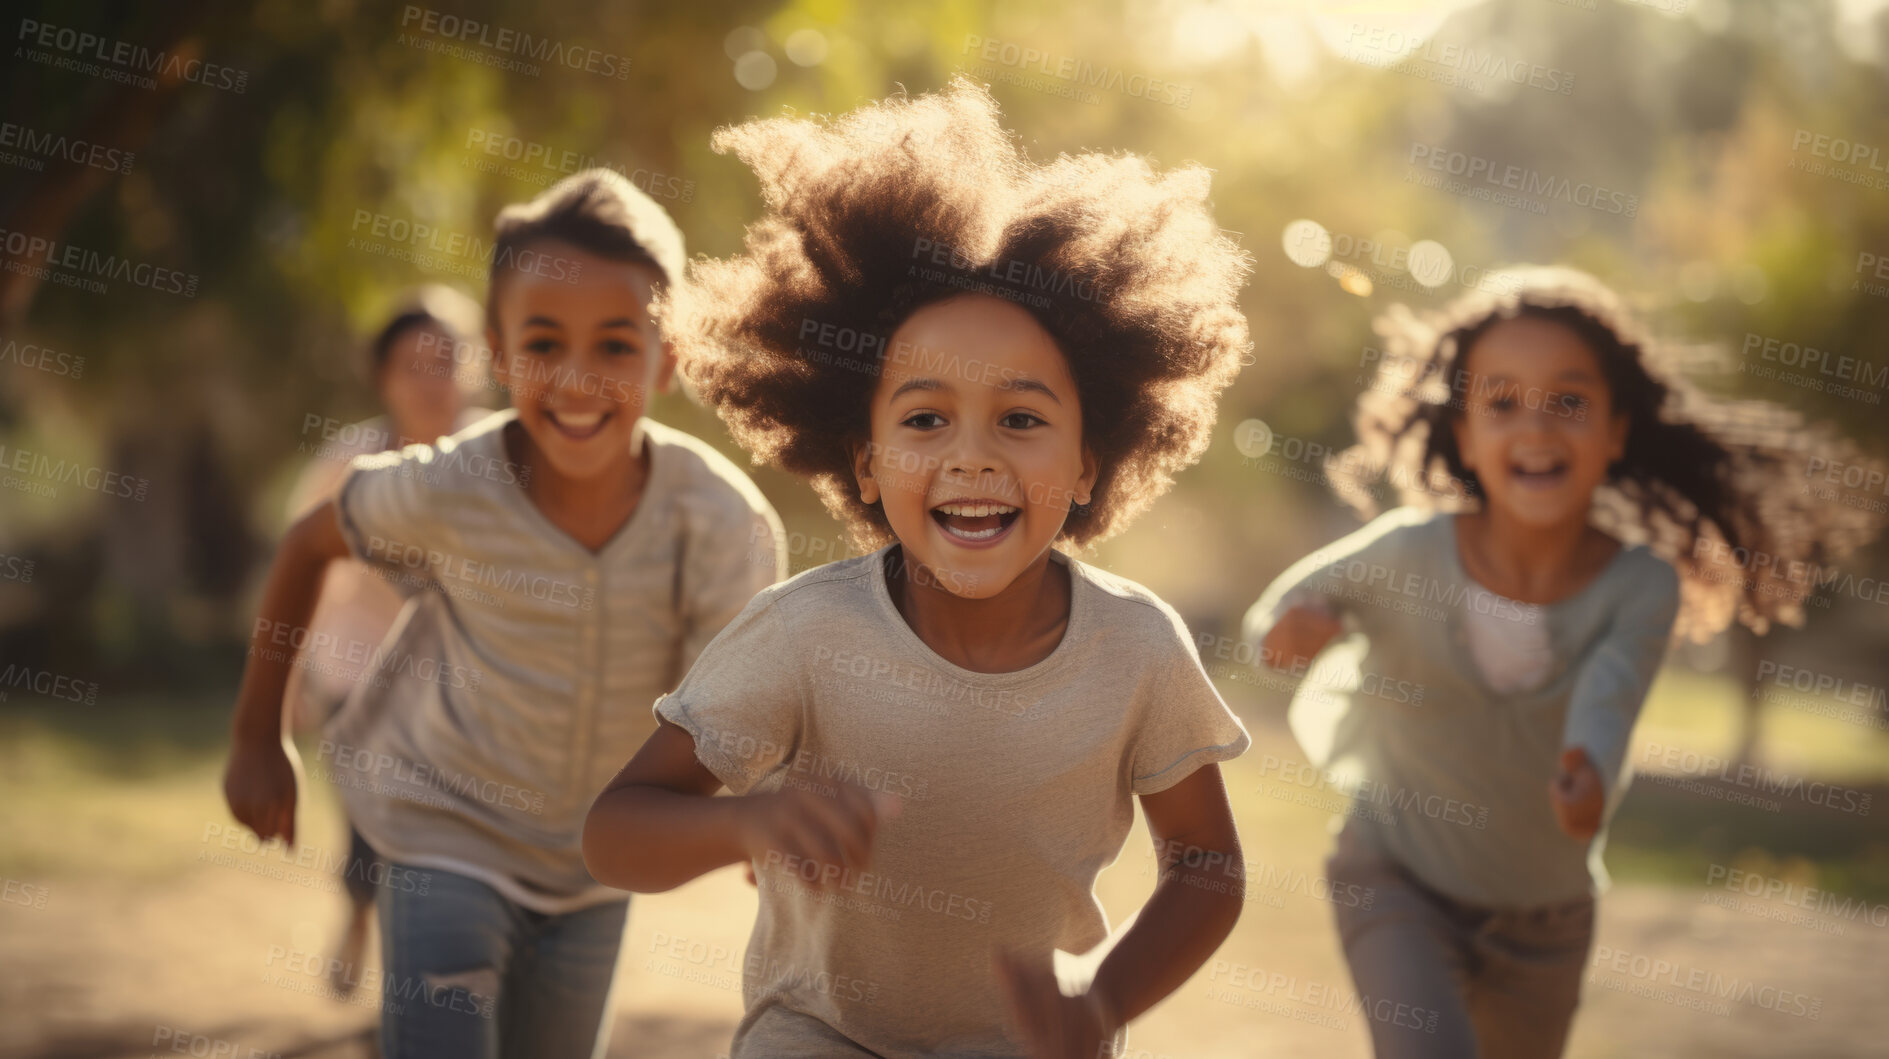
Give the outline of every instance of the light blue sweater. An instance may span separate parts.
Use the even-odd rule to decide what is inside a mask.
[[[1488,688],[1472,658],[1464,629],[1466,607],[1482,608],[1517,621],[1531,615],[1476,584],[1461,566],[1452,515],[1406,508],[1393,511],[1297,563],[1276,580],[1247,614],[1242,633],[1257,650],[1289,592],[1302,588],[1321,594],[1340,616],[1345,630],[1317,658],[1295,696],[1289,716],[1294,735],[1320,773],[1309,780],[1283,774],[1267,782],[1350,793],[1349,823],[1367,844],[1404,865],[1425,884],[1458,900],[1483,906],[1520,907],[1559,903],[1603,890],[1608,881],[1601,859],[1605,830],[1588,845],[1569,838],[1555,823],[1548,792],[1563,747],[1582,746],[1603,777],[1609,820],[1624,791],[1623,765],[1631,729],[1667,646],[1678,605],[1678,577],[1673,567],[1641,546],[1624,547],[1596,579],[1568,599],[1540,607],[1554,658],[1546,680],[1534,690],[1500,695]]]

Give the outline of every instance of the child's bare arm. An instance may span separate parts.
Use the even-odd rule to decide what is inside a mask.
[[[1115,1030],[1154,1006],[1185,982],[1216,950],[1236,924],[1243,905],[1243,858],[1218,766],[1210,763],[1169,789],[1140,799],[1157,847],[1161,873],[1155,891],[1100,966],[1085,997],[1064,997],[1047,968],[1032,968],[1008,954],[1000,954],[998,969],[1008,988],[1011,1012],[1037,1057],[1094,1056]]]
[[[1234,928],[1244,904],[1244,869],[1241,845],[1218,765],[1209,763],[1169,789],[1141,797],[1141,804],[1158,854],[1159,883],[1131,926],[1101,964],[1090,990],[1099,991],[1103,1006],[1120,1024],[1134,1019],[1173,992],[1205,962]]]
[[[283,729],[283,697],[294,665],[294,648],[277,646],[300,637],[275,633],[305,629],[313,614],[328,563],[348,555],[333,501],[318,506],[298,520],[286,534],[272,564],[257,618],[232,723],[231,754],[224,780],[224,794],[234,816],[264,840],[279,835],[292,845],[299,763]]]
[[[1308,603],[1294,606],[1287,610],[1266,634],[1261,644],[1261,657],[1271,667],[1279,671],[1302,670],[1333,639],[1343,631],[1342,623],[1324,607]]]
[[[652,893],[669,890],[719,867],[764,856],[769,849],[807,861],[857,869],[867,865],[877,823],[896,814],[895,799],[841,784],[832,797],[804,789],[725,798],[712,797],[723,784],[698,758],[691,735],[666,720],[593,803],[585,824],[582,844],[587,870],[601,883],[634,892]]]
[[[697,758],[692,737],[681,728],[665,720],[594,801],[583,826],[582,849],[587,869],[599,883],[635,892],[665,892],[708,871],[744,859],[736,828],[737,799],[712,797],[723,785]]]

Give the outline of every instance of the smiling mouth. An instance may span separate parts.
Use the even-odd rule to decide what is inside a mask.
[[[934,506],[930,511],[930,515],[947,537],[968,544],[983,544],[992,542],[1007,533],[1020,514],[1020,509],[1014,506],[991,500],[953,500]]]
[[[546,408],[544,412],[544,419],[562,435],[573,440],[582,441],[597,435],[604,427],[613,414],[609,412],[594,412],[580,413],[568,411],[561,413]]]
[[[1560,457],[1546,456],[1515,461],[1510,466],[1511,478],[1519,484],[1530,487],[1545,488],[1560,484],[1566,478],[1569,467],[1566,460]]]

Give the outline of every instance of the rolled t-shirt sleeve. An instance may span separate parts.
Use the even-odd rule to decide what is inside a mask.
[[[440,530],[437,482],[443,477],[434,465],[437,449],[416,445],[397,452],[384,452],[358,456],[349,465],[335,495],[339,526],[350,553],[367,564],[405,574],[427,573],[427,557],[437,546]],[[410,595],[417,579],[409,576],[388,579],[395,588]]]
[[[304,467],[292,489],[286,505],[287,521],[294,522],[304,517],[323,502],[333,498],[341,481],[349,469],[349,461],[317,457]]]
[[[754,597],[705,647],[675,691],[658,699],[653,707],[657,718],[682,728],[694,739],[696,758],[734,794],[744,794],[793,755],[799,743],[803,725],[805,694],[804,675],[785,624],[778,595],[765,594]]]
[[[1666,651],[1679,604],[1678,577],[1672,565],[1656,560],[1646,574],[1636,579],[1636,587],[1580,669],[1569,700],[1562,745],[1567,748],[1582,747],[1601,775],[1609,807],[1613,806],[1631,731]]]
[[[1148,697],[1132,737],[1131,764],[1132,792],[1138,796],[1153,794],[1174,786],[1204,765],[1233,758],[1247,750],[1251,739],[1241,722],[1222,699],[1203,668],[1183,625],[1160,639],[1159,650],[1167,657],[1156,661],[1162,676],[1142,685],[1142,694]]]
[[[764,501],[753,507],[741,506],[744,516],[718,518],[699,540],[691,543],[683,572],[686,621],[680,660],[682,670],[692,667],[707,645],[746,607],[756,594],[786,577],[786,555],[777,545],[781,535],[780,519]]]

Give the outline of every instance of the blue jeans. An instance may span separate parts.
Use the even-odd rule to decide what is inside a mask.
[[[603,1055],[609,1034],[609,995],[627,914],[628,899],[560,915],[541,914],[513,903],[483,882],[455,873],[399,865],[430,879],[425,894],[397,887],[379,887],[377,899],[383,950],[381,1049],[384,1059],[592,1059]]]

